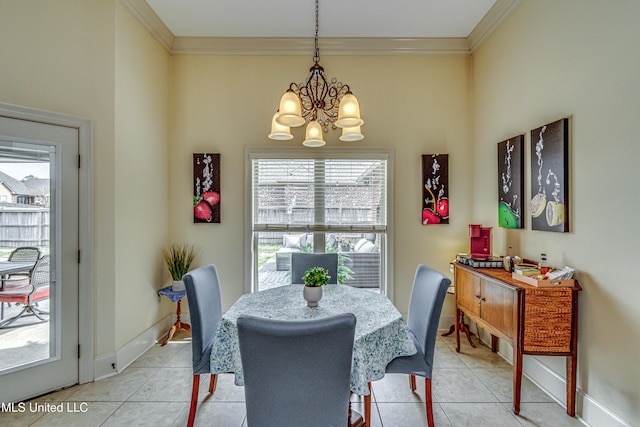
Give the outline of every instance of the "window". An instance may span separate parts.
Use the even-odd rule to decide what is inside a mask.
[[[261,290],[290,283],[290,257],[292,252],[339,252],[339,281],[347,285],[373,289],[389,293],[388,271],[391,236],[389,225],[390,197],[389,179],[393,153],[391,149],[348,149],[324,148],[320,150],[275,148],[271,149],[247,148],[247,190],[248,222],[247,259],[251,260],[247,272],[250,279],[249,290]]]

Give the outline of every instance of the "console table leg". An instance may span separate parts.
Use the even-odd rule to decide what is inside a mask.
[[[456,352],[460,352],[460,334],[459,336],[460,330],[460,325],[458,320],[460,316],[463,313],[458,309],[456,309],[456,318],[454,326],[455,327],[456,337]]]
[[[468,325],[464,323],[464,312],[460,311],[459,312],[459,321],[458,319],[459,325],[459,329],[464,332],[469,343],[473,348],[476,348],[476,346],[472,341],[470,337],[470,330]]]
[[[513,362],[513,412],[517,415],[520,411],[521,389],[522,372],[523,356],[521,351],[517,350],[518,343],[514,343],[516,348],[514,349]]]
[[[448,332],[440,334],[442,335],[440,336],[448,336],[454,333],[455,331],[455,324],[456,323],[452,324]]]
[[[571,356],[567,356],[566,366],[567,386],[567,414],[571,416],[575,416],[575,408],[576,390],[577,386],[576,382],[577,366],[577,355],[573,355]]]
[[[491,335],[491,349],[493,353],[497,352],[498,348],[498,337],[494,335]]]

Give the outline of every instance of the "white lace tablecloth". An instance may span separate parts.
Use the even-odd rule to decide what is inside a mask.
[[[242,314],[275,319],[292,320],[313,319],[325,317],[347,312],[355,314],[357,319],[353,355],[350,390],[360,395],[369,395],[368,382],[383,379],[386,365],[393,359],[399,356],[413,355],[417,351],[406,325],[400,313],[386,297],[376,292],[340,285],[326,285],[323,289],[323,295],[318,307],[308,308],[302,294],[304,285],[289,285],[244,295],[225,313],[215,334],[211,356],[211,373],[235,373],[235,385],[244,385],[243,374],[238,339],[236,320]]]

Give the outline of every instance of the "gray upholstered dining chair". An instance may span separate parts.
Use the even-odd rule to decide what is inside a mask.
[[[192,353],[193,379],[191,401],[187,427],[193,426],[197,407],[200,375],[210,373],[210,357],[212,349],[212,344],[215,332],[222,317],[222,309],[218,275],[216,265],[210,264],[191,271],[183,276],[188,301],[191,324],[192,338]],[[209,393],[214,393],[218,376],[211,373],[209,388]]]
[[[386,373],[402,373],[410,375],[410,387],[415,392],[416,386],[415,376],[417,375],[425,378],[425,400],[427,419],[429,427],[434,427],[432,403],[432,391],[431,382],[436,339],[439,320],[447,289],[451,282],[445,275],[422,264],[417,267],[410,299],[407,322],[409,331],[418,350],[415,355],[395,358],[388,364],[385,370]],[[367,422],[370,411],[370,394],[365,401],[365,418]]]
[[[329,276],[330,274],[329,284],[338,284],[338,253],[291,253],[291,278],[293,284],[300,284],[304,283],[302,278],[307,270],[312,267],[323,267],[328,270]]]
[[[318,319],[292,321],[268,319],[251,316],[239,316],[237,322],[239,343],[244,376],[248,427],[296,427],[302,425],[309,427],[345,427],[348,423],[351,369],[356,319],[352,312]]]

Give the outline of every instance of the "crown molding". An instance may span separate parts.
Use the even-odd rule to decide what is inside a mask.
[[[493,7],[474,29],[468,37],[452,38],[389,38],[383,37],[321,38],[319,42],[323,55],[468,55],[478,48],[517,6],[521,0],[497,0]],[[119,0],[134,16],[158,41],[170,54],[243,55],[307,55],[314,50],[313,38],[281,37],[176,37],[168,28],[144,0]]]
[[[495,4],[471,32],[468,37],[469,53],[473,53],[499,26],[515,9],[521,0],[497,0]]]
[[[466,38],[334,38],[326,37],[319,39],[320,49],[323,55],[423,55],[430,54],[469,55],[469,46]],[[170,52],[174,54],[266,55],[307,55],[314,50],[314,38],[256,37],[176,37]]]
[[[119,0],[134,16],[157,40],[167,51],[171,53],[175,37],[171,31],[144,0]]]

